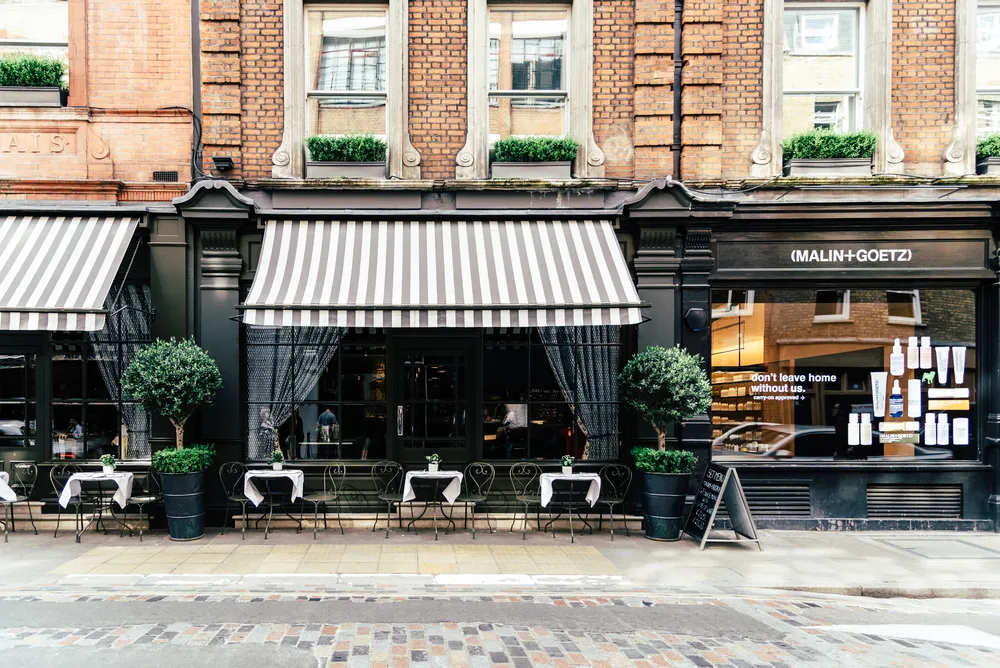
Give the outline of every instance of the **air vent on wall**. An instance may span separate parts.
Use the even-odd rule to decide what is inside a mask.
[[[754,481],[743,483],[743,488],[752,514],[756,517],[811,517],[811,511],[809,481]]]
[[[179,182],[179,175],[178,171],[153,171],[152,178],[154,182]]]
[[[867,518],[962,518],[962,485],[867,485]]]

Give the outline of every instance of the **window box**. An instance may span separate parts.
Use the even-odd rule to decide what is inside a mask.
[[[555,161],[551,162],[492,162],[492,178],[499,179],[503,178],[526,179],[563,179],[568,180],[572,178],[572,161]]]
[[[977,163],[977,175],[988,175],[995,176],[1000,175],[1000,157],[990,157],[988,158],[980,159]]]
[[[386,162],[332,162],[306,161],[306,179],[331,178],[353,178],[386,179]]]
[[[787,176],[810,177],[850,177],[854,176],[867,177],[872,176],[872,158],[841,158],[839,159],[794,159],[787,161],[785,171]]]
[[[63,97],[62,90],[57,87],[0,86],[0,107],[63,107]]]

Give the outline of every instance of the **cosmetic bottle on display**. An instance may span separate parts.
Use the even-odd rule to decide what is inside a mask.
[[[859,416],[856,412],[849,415],[848,436],[848,446],[856,446],[860,444],[860,433]]]
[[[871,414],[867,413],[861,414],[860,437],[860,442],[862,446],[868,446],[872,445],[872,433]]]
[[[928,335],[921,338],[920,353],[919,352],[920,363],[919,368],[929,370],[933,368],[933,356],[931,344],[931,339]]]
[[[883,371],[870,372],[874,415],[877,417],[885,417],[887,372]]]
[[[909,337],[906,352],[906,365],[907,369],[919,369],[919,356],[918,337],[914,336]]]
[[[893,388],[889,400],[889,416],[894,418],[903,417],[904,405],[903,397],[899,382],[898,380],[894,380]]]
[[[893,376],[899,376],[903,375],[905,368],[904,359],[900,339],[896,338],[894,343],[893,350],[890,356],[890,374]]]
[[[948,384],[948,375],[949,361],[951,354],[950,347],[937,347],[935,349],[937,364],[937,380],[939,384],[944,385]]]
[[[966,351],[966,346],[956,346],[952,348],[952,354],[954,366],[954,380],[957,385],[962,385],[964,382]]]
[[[907,416],[911,418],[918,418],[922,415],[921,397],[922,399],[921,379],[908,379],[907,404]]]
[[[953,422],[953,436],[952,440],[954,445],[959,446],[964,446],[969,444],[969,418],[955,418]]]
[[[927,413],[925,416],[924,441],[925,445],[930,446],[937,446],[937,435],[936,414],[932,413]]]
[[[948,446],[950,443],[950,436],[948,419],[948,415],[945,413],[938,414],[937,425],[937,446]]]

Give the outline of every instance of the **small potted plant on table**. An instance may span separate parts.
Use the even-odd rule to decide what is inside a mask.
[[[562,456],[560,461],[561,465],[561,471],[563,475],[571,475],[573,472],[573,466],[575,462],[575,457],[568,455]]]
[[[428,472],[438,472],[441,459],[439,455],[435,454],[425,456],[428,463]]]
[[[43,55],[23,53],[0,54],[0,107],[62,107],[65,65],[60,59]]]
[[[793,135],[784,141],[782,147],[783,158],[786,162],[787,176],[852,177],[872,175],[871,161],[877,142],[877,137],[869,132],[836,133],[830,130],[821,129]]]
[[[643,472],[645,528],[647,538],[658,540],[679,540],[688,481],[697,461],[694,454],[685,450],[666,451],[666,427],[707,411],[711,404],[711,387],[700,356],[694,355],[679,347],[667,348],[652,346],[630,358],[618,378],[622,400],[651,423],[658,436],[657,449],[637,447],[632,450],[637,469]]]
[[[572,163],[578,152],[578,143],[569,137],[509,137],[495,142],[493,149],[492,178],[525,179],[572,179]]]
[[[114,472],[116,468],[116,461],[114,455],[110,454],[105,454],[100,457],[100,459],[102,466],[102,472],[106,474],[110,474]]]
[[[210,402],[222,384],[221,375],[213,359],[191,339],[158,341],[140,348],[121,379],[124,397],[142,403],[146,410],[167,417],[175,427],[175,450],[160,450],[153,455],[152,464],[158,476],[171,539],[190,540],[202,538],[204,530],[204,473],[213,460],[215,450],[210,446],[195,446],[184,449],[184,431],[186,422],[199,406]]]
[[[336,136],[320,135],[307,138],[306,143],[309,154],[309,159],[306,164],[306,178],[367,178],[384,179],[386,175],[386,164],[388,149],[385,141],[371,134],[353,134]]]
[[[269,460],[273,470],[276,471],[282,471],[285,460],[284,456],[282,452],[279,448],[275,448]]]

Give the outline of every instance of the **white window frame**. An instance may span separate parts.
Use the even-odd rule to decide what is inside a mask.
[[[304,175],[306,126],[307,111],[306,107],[308,74],[306,44],[306,6],[325,6],[329,8],[349,9],[352,5],[349,1],[314,3],[303,0],[283,0],[284,66],[284,117],[282,142],[272,156],[272,178],[302,179]],[[420,155],[410,142],[408,116],[409,71],[408,62],[408,0],[388,0],[387,43],[387,75],[386,79],[387,103],[386,142],[388,146],[388,170],[390,178],[420,179]],[[363,97],[372,97],[368,92]]]
[[[717,308],[713,308],[712,313],[712,319],[718,319],[728,317],[752,317],[754,310],[754,301],[755,291],[751,289],[749,290],[735,290],[746,293],[746,299],[741,309],[739,303],[733,304],[733,289],[727,289],[728,296],[725,307]]]
[[[782,15],[782,26],[784,26],[784,13],[788,11],[814,10],[814,13],[801,13],[799,19],[830,13],[834,19],[832,41],[836,43],[838,33],[839,17],[833,11],[848,9],[857,11],[856,37],[854,59],[855,57],[857,87],[852,89],[782,88],[782,105],[786,96],[806,96],[841,97],[840,104],[849,110],[849,99],[852,95],[855,101],[851,123],[846,127],[837,128],[838,133],[864,129],[865,49],[865,3],[794,3],[790,2],[784,4]],[[835,55],[849,55],[844,52],[835,52],[807,49],[795,50],[795,45],[787,45],[789,53],[796,56]],[[813,125],[818,121],[814,110]],[[842,117],[847,117],[850,111],[845,111]]]
[[[972,67],[972,75],[975,80],[977,75],[977,67],[976,62],[982,50],[980,46],[979,22],[979,13],[984,8],[989,8],[996,12],[996,16],[994,20],[994,31],[992,48],[985,50],[991,54],[1000,54],[1000,0],[980,0],[975,5],[975,16],[974,55]],[[992,115],[992,121],[990,126],[986,131],[981,131],[979,125],[979,106],[980,98],[989,95],[1000,96],[1000,87],[986,88],[979,88],[978,81],[974,82],[975,87],[974,113],[972,117],[973,131],[977,140],[1000,132],[1000,100],[997,100]]]
[[[554,5],[570,7],[568,40],[571,44],[564,60],[564,68],[568,76],[566,80],[568,119],[566,135],[576,140],[580,146],[572,168],[575,178],[603,178],[605,156],[594,140],[593,131],[593,0],[554,0],[550,3],[540,2],[515,6],[523,10],[550,8]],[[465,144],[456,157],[456,177],[463,180],[486,179],[489,174],[489,0],[469,0],[467,7],[468,26],[467,35],[468,66],[467,71],[468,90],[467,121],[468,130]],[[501,7],[512,5],[509,1],[494,3]],[[528,97],[539,97],[538,91],[532,91]]]
[[[922,325],[922,316],[919,289],[904,290],[887,290],[886,293],[905,294],[910,294],[912,301],[913,317],[897,316],[888,315],[888,324],[911,325]]]
[[[66,59],[68,64],[68,57],[69,39],[67,35],[67,42],[57,41],[44,41],[32,40],[6,39],[0,38],[0,46],[4,51],[11,50],[24,50],[52,48],[65,48],[67,51]],[[60,0],[66,5],[67,19],[68,21],[69,8],[69,4],[68,0]]]
[[[851,289],[844,289],[841,302],[842,308],[842,312],[837,314],[827,315],[816,315],[814,310],[813,323],[820,323],[849,322],[851,318]],[[822,290],[817,290],[817,298],[819,292],[836,291],[841,291],[838,289],[824,289]]]

